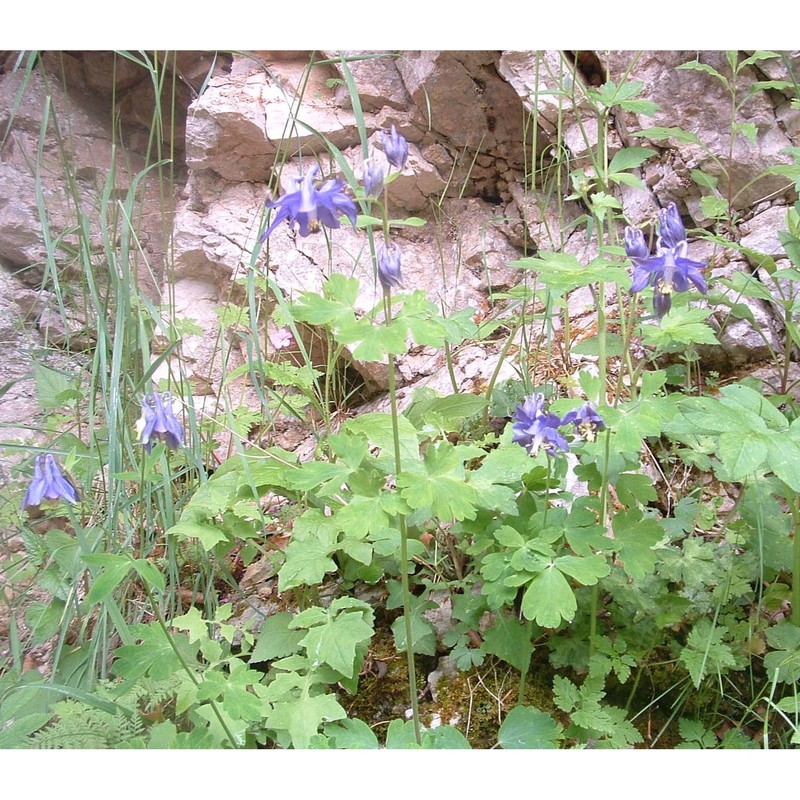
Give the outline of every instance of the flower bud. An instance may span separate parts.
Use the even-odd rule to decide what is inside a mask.
[[[374,159],[369,159],[364,163],[363,178],[363,183],[366,197],[370,197],[375,198],[379,197],[383,189],[384,183],[385,173],[383,165]]]
[[[632,259],[647,259],[650,255],[649,250],[642,231],[628,225],[625,229],[625,249],[628,256]]]
[[[393,287],[397,288],[402,287],[401,260],[401,251],[398,245],[391,243],[387,245],[381,244],[377,250],[378,276],[384,290],[388,291]]]
[[[409,148],[407,140],[396,129],[393,123],[390,132],[381,131],[384,152],[389,163],[393,166],[400,170],[404,169],[408,158]]]

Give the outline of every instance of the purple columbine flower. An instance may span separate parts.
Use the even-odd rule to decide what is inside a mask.
[[[583,438],[590,442],[594,441],[598,431],[605,429],[604,421],[591,403],[587,401],[578,409],[569,412],[562,418],[562,425],[574,424],[577,432]]]
[[[393,123],[390,132],[381,131],[383,147],[384,152],[389,163],[393,166],[402,171],[405,167],[408,158],[409,148],[407,140],[396,129]]]
[[[54,455],[47,453],[36,457],[34,465],[34,476],[26,493],[22,507],[38,506],[45,500],[56,501],[60,499],[76,505],[79,501],[79,496],[77,490],[70,480],[63,474]]]
[[[343,191],[344,185],[340,179],[329,179],[318,190],[314,185],[314,180],[319,170],[319,166],[313,163],[304,177],[295,179],[298,186],[297,190],[286,194],[274,202],[267,204],[268,208],[278,209],[274,220],[260,238],[261,242],[265,241],[280,223],[288,219],[291,226],[298,225],[300,236],[305,237],[319,231],[322,225],[332,229],[340,228],[339,217],[345,214],[355,228],[357,220],[357,207],[354,201]]]
[[[388,291],[392,288],[402,288],[401,260],[401,251],[398,245],[392,242],[388,244],[382,243],[377,249],[378,276],[384,290]]]
[[[537,454],[540,445],[548,455],[553,455],[559,452],[566,452],[568,448],[568,442],[558,430],[563,421],[555,414],[544,411],[544,394],[534,394],[527,397],[522,404],[516,408],[513,420],[513,435],[512,440],[526,448],[531,455]]]
[[[385,173],[384,166],[375,159],[372,158],[365,161],[363,173],[363,181],[365,196],[369,198],[375,198],[379,197],[384,187]]]
[[[631,293],[639,292],[650,284],[654,286],[654,310],[658,318],[663,317],[671,308],[671,296],[673,291],[688,291],[690,282],[704,295],[707,291],[707,284],[700,271],[708,264],[687,259],[688,245],[685,228],[675,204],[671,202],[667,208],[659,212],[660,226],[656,255],[651,256],[641,230],[629,227],[625,228],[625,250],[634,265]]]
[[[183,439],[183,429],[174,414],[172,405],[173,399],[170,392],[154,393],[143,396],[142,405],[142,415],[137,423],[137,431],[139,435],[139,442],[144,445],[146,452],[150,453],[154,441],[163,441],[169,449],[176,449],[182,445]]]

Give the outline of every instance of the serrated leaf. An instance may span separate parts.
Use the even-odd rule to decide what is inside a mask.
[[[723,626],[713,627],[709,620],[703,619],[693,628],[687,639],[687,645],[681,652],[679,659],[686,667],[696,688],[698,688],[707,674],[724,670],[729,667],[734,667],[736,662],[730,647],[722,641],[727,629]]]
[[[300,650],[300,643],[305,635],[305,630],[293,630],[288,627],[294,617],[288,612],[278,612],[266,618],[250,657],[252,663],[272,660],[288,656]]]
[[[509,266],[538,271],[540,280],[552,291],[560,294],[582,286],[588,286],[598,282],[624,282],[628,279],[626,270],[619,265],[615,265],[603,258],[596,258],[587,265],[578,260],[575,255],[564,252],[540,252],[537,257],[529,257],[510,262]],[[601,204],[600,198],[597,203]]]
[[[561,726],[548,714],[535,708],[527,706],[518,706],[510,711],[503,722],[498,732],[498,745],[504,749],[556,749],[561,735]]]
[[[465,481],[464,460],[484,454],[479,448],[464,446],[455,447],[445,440],[440,442],[435,446],[428,447],[424,455],[424,471],[407,471],[398,476],[397,485],[403,498],[412,509],[421,509],[430,507],[433,515],[443,520],[455,519],[459,521],[474,518],[479,497],[476,490]]]
[[[522,671],[528,668],[533,650],[530,633],[526,624],[499,611],[494,625],[485,631],[482,649],[487,653],[498,657],[516,669]]]
[[[656,561],[656,555],[653,549],[663,538],[664,532],[655,520],[643,518],[641,511],[637,509],[619,511],[611,521],[614,534],[614,547],[617,551],[626,574],[638,581],[653,571]]]
[[[769,438],[770,443],[767,449],[767,462],[769,467],[774,473],[779,478],[791,489],[796,492],[800,492],[800,447],[792,440],[783,435],[772,433]]]
[[[355,665],[356,649],[361,643],[369,640],[373,632],[372,627],[364,621],[361,613],[346,612],[328,618],[325,623],[311,628],[300,643],[306,648],[308,656],[314,665],[324,662],[346,677],[353,677]]]
[[[336,571],[337,566],[330,556],[330,550],[319,542],[309,539],[301,541],[291,541],[286,549],[286,560],[279,572],[278,590],[282,592],[300,585],[306,585],[311,586],[319,584],[327,573]]]
[[[412,409],[416,412],[412,419],[419,419],[419,424],[431,423],[441,427],[447,431],[457,430],[456,426],[465,420],[480,413],[489,403],[483,395],[465,394],[459,393],[443,397],[436,397],[422,402],[419,406],[415,403],[409,411],[410,418]]]
[[[437,639],[435,629],[430,621],[422,616],[422,610],[418,608],[411,611],[411,632],[413,653],[435,656]],[[401,652],[406,650],[406,639],[405,616],[401,615],[394,622],[391,627],[395,642],[396,649]]]
[[[67,399],[67,393],[75,390],[74,381],[64,372],[47,367],[37,362],[33,362],[33,371],[40,408],[44,410],[62,407]]]
[[[764,465],[770,440],[765,436],[761,436],[755,433],[749,433],[745,436],[740,433],[722,433],[719,442],[718,455],[724,466],[730,480],[740,481],[751,475]]]
[[[364,435],[370,442],[390,454],[394,454],[394,442],[391,415],[375,412],[362,414],[346,423],[346,430],[351,433]],[[416,430],[407,417],[400,415],[397,420],[400,438],[400,446],[402,462],[405,468],[411,462],[420,461],[419,448]]]
[[[733,129],[743,135],[746,139],[752,143],[756,142],[758,130],[754,123],[734,123]]]
[[[133,565],[131,559],[121,555],[106,554],[102,557],[106,559],[101,572],[93,578],[90,590],[85,601],[91,605],[100,603],[109,597],[130,571]],[[91,557],[84,555],[84,560]]]
[[[363,318],[341,326],[340,330],[335,334],[337,342],[348,345],[356,344],[352,351],[353,359],[366,362],[384,362],[388,354],[399,355],[406,353],[407,349],[406,339],[408,334],[408,322],[400,316],[389,324],[374,324],[369,319]]]
[[[267,726],[288,731],[294,748],[308,748],[311,738],[323,723],[346,718],[346,713],[333,695],[323,694],[311,696],[308,691],[308,687],[304,687],[299,697],[291,701],[278,703],[266,719]]]
[[[313,461],[302,464],[300,468],[293,471],[287,480],[287,487],[304,492],[313,491],[322,488],[324,484],[331,483],[335,490],[339,490],[351,471],[344,463],[328,463],[320,461]]]
[[[645,505],[659,497],[650,477],[639,473],[621,473],[617,479],[615,486],[620,501],[629,508],[639,504]]]
[[[228,535],[226,531],[217,525],[210,521],[187,518],[189,516],[186,510],[178,523],[167,531],[168,534],[182,538],[197,538],[206,551],[210,551],[218,544],[228,540]]]
[[[722,219],[726,218],[728,211],[728,205],[726,200],[720,197],[709,195],[701,198],[700,203],[700,208],[707,219]]]

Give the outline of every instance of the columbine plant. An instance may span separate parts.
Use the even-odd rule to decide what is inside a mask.
[[[528,396],[517,408],[514,415],[512,440],[526,448],[531,455],[535,455],[542,446],[548,455],[553,455],[559,452],[566,452],[568,448],[568,443],[566,439],[557,429],[564,423],[557,415],[544,410],[544,395],[539,393]]]
[[[36,457],[34,467],[34,476],[24,498],[22,508],[37,507],[45,500],[52,501],[63,500],[71,504],[76,504],[80,501],[77,490],[70,480],[64,475],[54,455],[47,453]]]
[[[660,319],[670,310],[673,291],[686,292],[690,282],[704,295],[707,291],[706,281],[699,271],[706,267],[706,262],[699,262],[688,259],[688,246],[686,231],[675,204],[671,202],[667,208],[659,212],[660,228],[656,254],[651,256],[643,232],[639,229],[628,226],[625,230],[625,250],[634,265],[631,293],[641,292],[648,284],[654,287],[653,305],[656,316]]]
[[[314,164],[302,179],[298,179],[298,189],[267,205],[278,210],[276,217],[261,237],[261,241],[265,241],[283,220],[288,220],[291,226],[298,225],[300,235],[305,236],[319,230],[321,225],[331,228],[339,228],[338,216],[345,215],[355,227],[357,220],[357,206],[343,190],[343,185],[338,180],[328,180],[318,191],[314,186],[314,180],[319,168]],[[420,743],[421,739],[413,645],[411,600],[408,572],[408,538],[405,517],[401,512],[397,517],[397,524],[400,534],[400,566],[405,624],[405,641],[413,722],[416,741]],[[392,323],[391,289],[402,286],[401,263],[401,251],[398,245],[390,241],[387,202],[381,203],[383,238],[375,253],[375,268],[384,292],[386,326]],[[404,169],[408,156],[408,143],[393,125],[390,134],[382,130],[383,146],[387,161],[398,170]],[[395,376],[394,356],[388,352],[389,393],[391,399],[396,479],[402,471]],[[369,199],[376,198],[385,188],[385,175],[383,167],[374,159],[368,159],[364,165],[364,196]]]
[[[136,425],[140,443],[144,445],[146,452],[150,453],[154,441],[162,441],[170,449],[177,449],[183,444],[183,430],[174,413],[172,396],[170,392],[154,393],[143,396],[142,405],[142,414]]]
[[[291,227],[298,226],[300,235],[306,237],[319,231],[323,225],[331,229],[340,228],[339,217],[345,215],[355,228],[357,217],[357,205],[344,191],[344,183],[339,179],[329,179],[318,189],[313,185],[320,168],[314,163],[304,177],[295,179],[298,187],[295,191],[285,195],[278,200],[267,204],[267,208],[278,209],[275,218],[260,238],[261,242],[265,241],[281,222],[288,220]]]
[[[549,456],[567,452],[569,445],[568,441],[558,429],[563,426],[573,424],[580,436],[590,442],[594,440],[598,431],[605,428],[605,422],[588,400],[580,408],[569,412],[562,418],[544,409],[545,399],[543,394],[538,393],[529,396],[516,408],[513,420],[512,441],[526,448],[531,455],[535,455],[541,446]]]
[[[605,424],[603,419],[590,402],[586,401],[580,408],[569,412],[564,416],[561,422],[561,425],[574,424],[578,435],[587,441],[592,442],[596,439],[597,433],[605,428]]]

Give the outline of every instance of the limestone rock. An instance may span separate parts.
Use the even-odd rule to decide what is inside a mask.
[[[326,81],[336,74],[331,66],[310,68],[305,84],[306,62],[281,62],[282,70],[249,58],[235,56],[230,74],[214,77],[201,97],[191,104],[187,121],[186,144],[187,165],[193,170],[210,169],[229,181],[268,181],[279,153],[284,158],[301,148],[306,155],[327,152],[327,146],[319,133],[340,149],[354,146],[359,140],[352,112],[340,108],[335,101],[335,92]],[[299,107],[295,92],[303,82],[302,102]]]
[[[626,72],[629,80],[643,81],[643,96],[661,106],[654,116],[632,115],[636,122],[627,126],[632,130],[655,126],[678,127],[699,137],[705,146],[669,140],[670,148],[678,152],[685,166],[679,173],[686,181],[692,181],[688,171],[696,167],[719,179],[719,187],[724,197],[728,194],[727,179],[716,162],[706,153],[705,147],[725,163],[731,181],[734,208],[744,209],[773,192],[785,190],[787,182],[780,176],[760,176],[763,170],[778,163],[788,163],[790,159],[782,150],[791,145],[791,141],[776,123],[775,109],[764,91],[758,91],[739,107],[737,122],[755,125],[756,140],[753,144],[741,133],[734,136],[732,158],[729,164],[731,97],[727,89],[719,80],[704,72],[678,68],[695,58],[729,77],[730,71],[724,52],[654,51],[643,52],[635,61],[633,52],[613,51],[606,54],[610,78],[619,80]],[[754,69],[746,68],[740,73],[738,87],[739,97],[743,97],[756,80]],[[677,197],[664,186],[655,188],[662,206]],[[649,144],[650,140],[637,137],[637,144]],[[659,139],[652,142],[663,148],[665,140]]]
[[[778,238],[778,231],[787,231],[786,215],[788,209],[784,206],[774,206],[753,217],[740,226],[740,232],[743,234],[739,242],[742,246],[755,251],[778,258],[786,257],[785,247]],[[756,262],[752,266],[759,266]]]
[[[341,56],[347,57],[347,68],[351,73],[357,89],[363,111],[376,111],[386,106],[399,110],[405,110],[409,104],[409,97],[393,56],[387,54],[376,58],[376,54],[369,51],[347,50],[340,53],[331,51],[325,53],[330,59],[337,59]],[[346,85],[340,85],[337,89],[337,100],[343,107],[351,107],[351,98]],[[333,65],[342,78],[345,78],[345,70],[340,61],[334,60]],[[361,60],[356,59],[357,56],[367,56]]]

